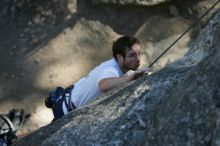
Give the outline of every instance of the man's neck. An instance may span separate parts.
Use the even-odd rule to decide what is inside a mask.
[[[121,64],[116,60],[116,62],[118,66],[124,75],[125,74],[128,72],[128,70],[129,69],[125,68],[126,67]]]

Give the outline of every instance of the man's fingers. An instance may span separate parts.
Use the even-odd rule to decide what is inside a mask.
[[[151,69],[152,68],[144,67],[146,68],[142,68],[139,70],[145,73],[148,73]]]

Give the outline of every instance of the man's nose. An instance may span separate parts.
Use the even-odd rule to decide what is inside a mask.
[[[141,56],[139,55],[138,56],[137,54],[136,59],[139,64],[140,62],[141,58],[140,60]]]

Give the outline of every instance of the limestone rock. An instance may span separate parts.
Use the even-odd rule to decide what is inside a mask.
[[[93,0],[92,2],[96,4],[110,4],[125,5],[144,5],[149,6],[158,4],[166,2],[170,2],[172,0]]]
[[[179,16],[179,12],[176,6],[175,5],[171,5],[169,8],[169,11],[170,15],[175,16],[175,17]]]
[[[216,16],[216,19],[211,20],[209,23],[206,27],[206,28],[201,31],[200,34],[192,44],[191,42],[190,48],[191,48],[186,54],[184,57],[170,65],[179,65],[188,66],[196,64],[209,55],[213,52],[216,46],[216,42],[218,45],[219,41],[218,43],[220,32],[219,21],[219,12]]]
[[[220,12],[214,18],[195,41],[193,44],[200,44],[199,41],[207,41],[212,38],[211,44],[206,49],[207,55],[195,64],[178,67],[170,66],[150,76],[146,76],[106,95],[100,97],[94,102],[77,110],[72,112],[55,122],[39,129],[32,134],[22,139],[13,145],[21,146],[28,145],[28,146],[51,145],[142,145],[151,146],[170,145],[187,146],[185,145],[196,146],[206,146],[208,145],[219,146],[220,132],[219,124],[220,114],[220,86],[219,82],[220,78],[220,59],[219,41],[220,35]],[[204,40],[201,40],[202,36],[211,30],[210,36],[204,36]],[[195,46],[192,50],[201,49],[205,50],[203,47]],[[212,22],[216,22],[214,26]]]

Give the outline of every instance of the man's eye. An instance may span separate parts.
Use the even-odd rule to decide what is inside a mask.
[[[132,55],[129,56],[131,57],[136,57],[137,55],[136,54],[132,54]]]

